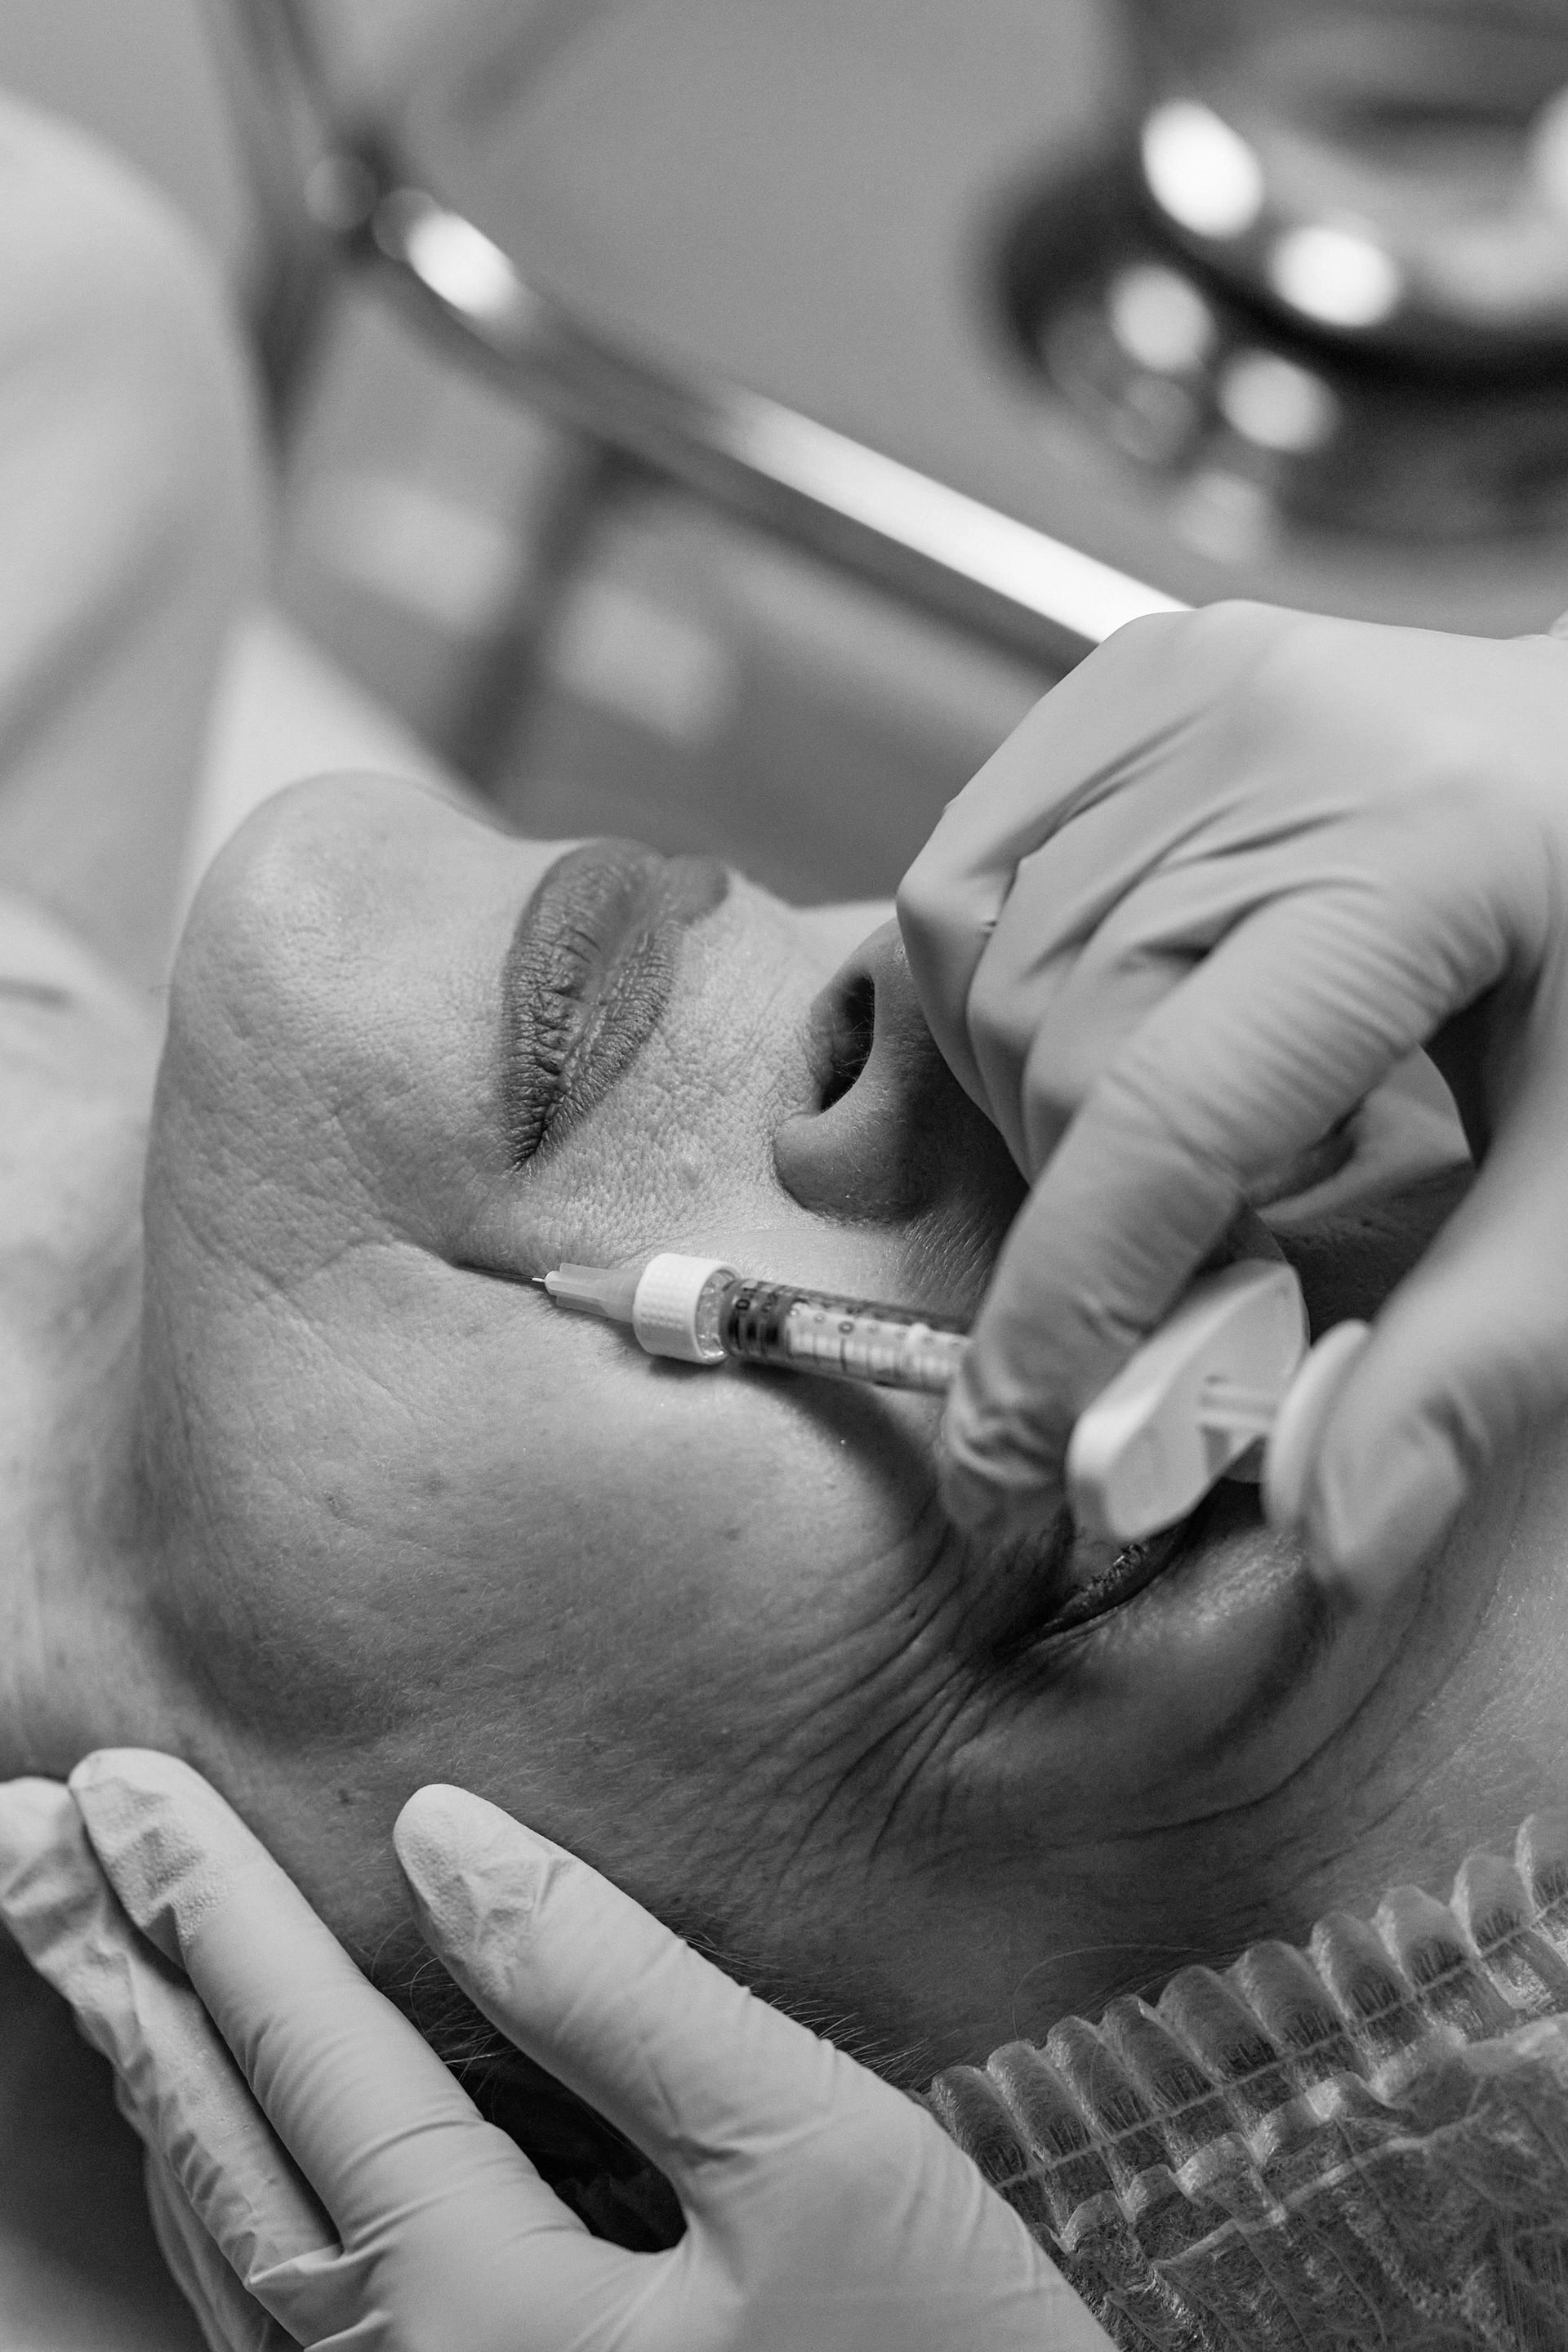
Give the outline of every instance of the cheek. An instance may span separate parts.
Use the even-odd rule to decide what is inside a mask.
[[[900,1545],[931,1493],[929,1439],[934,1414],[922,1400],[892,1399],[847,1386],[728,1368],[702,1371],[644,1357],[616,1333],[562,1318],[519,1402],[518,1444],[474,1463],[468,1484],[478,1492],[507,1493],[536,1579],[580,1598],[590,1591],[607,1619],[676,1653],[689,1638],[700,1649],[765,1664],[771,1642],[790,1628],[829,1629],[836,1617],[864,1616],[879,1562]]]
[[[1330,1751],[1399,1653],[1415,1601],[1351,1628],[1335,1616],[1293,1547],[1251,1524],[1205,1540],[1199,1553],[1084,1634],[1041,1646],[993,1693],[990,1720],[963,1763],[966,1810],[991,1812],[1025,1838],[1048,1789],[1052,1841],[1140,1839],[1153,1832],[1187,1836],[1208,1822],[1237,1819],[1277,1796],[1307,1766]]]
[[[938,1401],[752,1369],[698,1370],[644,1356],[628,1334],[555,1308],[532,1290],[520,1290],[468,1413],[448,1423],[454,1507],[461,1513],[465,1548],[495,1561],[525,1558],[532,1609],[594,1608],[618,1639],[651,1644],[650,1664],[689,1643],[719,1670],[765,1676],[774,1646],[790,1635],[826,1642],[840,1621],[863,1624],[898,1578],[896,1557],[932,1505]],[[678,1247],[827,1288],[897,1297],[903,1286],[898,1243],[825,1227],[783,1199],[778,1220],[743,1227],[705,1220],[657,1236]],[[613,1263],[617,1249],[599,1243],[595,1260]]]
[[[895,1628],[919,1579],[905,1536],[928,1482],[919,1441],[880,1397],[824,1384],[664,1366],[627,1353],[613,1333],[580,1322],[536,1349],[502,1415],[492,1399],[441,1448],[442,1491],[428,1490],[413,1460],[386,1495],[388,1539],[426,1565],[379,1593],[408,1707],[403,1732],[422,1778],[434,1772],[474,1785],[641,1882],[651,1854],[722,1885],[747,1869],[772,1883],[762,1835],[795,1849],[875,1716],[896,1733],[903,1668]],[[362,1606],[374,1610],[374,1546],[361,1555]]]

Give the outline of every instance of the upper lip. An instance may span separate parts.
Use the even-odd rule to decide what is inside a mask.
[[[638,844],[611,838],[570,851],[551,866],[521,914],[505,967],[503,1084],[509,1138],[516,1165],[529,1160],[546,1141],[585,1117],[623,1074],[657,1026],[669,997],[679,933],[722,900],[729,880],[721,864],[703,857],[664,858]]]

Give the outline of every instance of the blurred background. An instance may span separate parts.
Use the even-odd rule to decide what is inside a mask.
[[[1568,9],[1552,0],[4,0],[0,82],[91,127],[165,186],[212,245],[265,374],[279,482],[268,678],[226,723],[251,737],[293,696],[363,695],[403,742],[468,775],[525,831],[626,831],[668,848],[714,847],[801,899],[888,891],[942,804],[1065,665],[1123,610],[1233,595],[1502,634],[1542,625],[1568,603]],[[804,508],[759,500],[721,451],[740,393],[752,447],[784,417],[832,431],[811,462],[844,484]],[[1040,597],[995,586],[1065,545],[1109,570]],[[414,251],[410,190],[479,236]],[[904,550],[886,562],[843,505],[875,498]],[[947,533],[937,564],[902,542]]]

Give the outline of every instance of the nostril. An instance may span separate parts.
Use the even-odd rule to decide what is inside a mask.
[[[786,1116],[773,1134],[774,1165],[784,1188],[804,1206],[829,1216],[860,1220],[907,1220],[939,1204],[973,1216],[986,1232],[998,1231],[1016,1204],[1017,1181],[1001,1139],[973,1106],[942,1060],[920,1007],[896,926],[889,923],[862,944],[816,1001],[810,1052],[816,1106]]]
[[[828,1110],[847,1095],[863,1073],[873,1049],[876,1021],[876,991],[874,978],[866,971],[850,976],[832,1008],[826,1069],[820,1090],[820,1110]]]

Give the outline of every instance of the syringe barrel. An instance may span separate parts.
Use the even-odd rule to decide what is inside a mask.
[[[963,1327],[947,1319],[908,1313],[874,1303],[742,1279],[727,1284],[716,1300],[715,1335],[726,1355],[746,1361],[795,1368],[819,1375],[900,1389],[941,1393],[952,1386],[968,1345]]]

